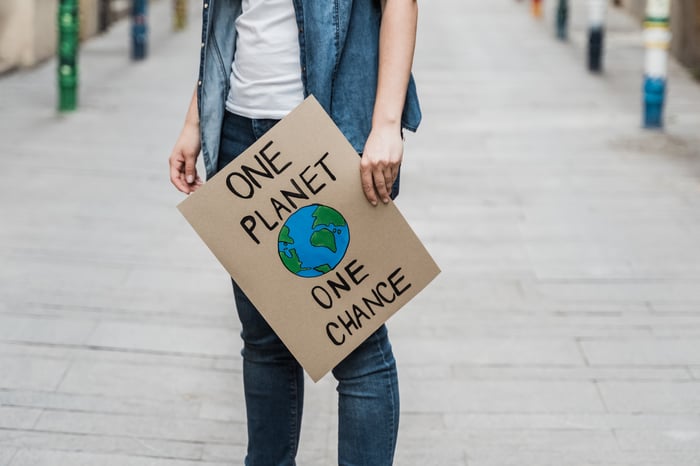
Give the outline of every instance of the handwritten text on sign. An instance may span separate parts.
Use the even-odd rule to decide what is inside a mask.
[[[440,271],[393,203],[372,207],[365,198],[361,188],[358,155],[316,101],[312,96],[178,206],[180,210],[289,349],[314,380],[318,380],[360,344],[431,281]]]

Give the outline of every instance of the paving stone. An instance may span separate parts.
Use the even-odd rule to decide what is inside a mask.
[[[34,358],[11,356],[0,356],[0,389],[14,389],[41,390],[52,391],[57,387],[70,364],[70,361],[60,360],[47,360]]]
[[[131,396],[125,391],[118,393],[113,396],[103,393],[92,395],[43,391],[35,391],[24,389],[13,390],[3,389],[0,392],[0,404],[10,407],[27,408],[36,408],[39,413],[43,409],[103,413],[169,416],[196,418],[200,408],[200,400],[194,396],[190,397],[184,396],[174,401],[172,398],[166,398],[163,393],[158,398],[151,398]]]
[[[0,429],[31,429],[41,414],[41,410],[21,407],[3,406],[4,402],[0,406]]]
[[[12,447],[22,450],[53,450],[63,452],[81,452],[103,454],[130,455],[157,458],[166,458],[196,460],[202,459],[203,444],[195,442],[181,442],[139,438],[131,436],[111,436],[78,434],[23,430],[0,430],[0,447]]]
[[[424,441],[413,445],[406,445],[399,442],[397,448],[397,453],[395,456],[395,464],[410,464],[432,466],[467,466],[473,464],[467,461],[468,457],[464,448],[456,445],[440,448],[439,450],[423,445]]]
[[[447,384],[442,381],[412,381],[410,390],[403,393],[402,408],[409,412],[456,412],[473,413],[500,412],[523,413],[586,412],[590,413],[603,412],[604,408],[593,383],[580,382],[540,381],[541,382],[521,381],[516,382],[504,381],[457,380]]]
[[[529,289],[537,295],[549,299],[580,301],[648,302],[700,302],[700,281],[678,279],[673,281],[662,280],[626,281],[614,282],[602,280],[595,282],[562,281],[558,282],[550,281],[530,286]]]
[[[215,356],[231,356],[238,352],[241,344],[236,331],[232,329],[185,327],[181,327],[162,325],[151,325],[121,322],[101,322],[88,339],[87,344],[112,348],[126,348],[171,353],[197,354]]]
[[[540,451],[534,451],[526,449],[515,451],[509,449],[496,447],[470,449],[467,456],[469,466],[516,466],[524,463],[548,466],[578,466],[582,464],[608,466],[625,466],[629,465],[650,466],[659,466],[670,464],[681,466],[695,466],[698,458],[692,453],[665,452],[659,455],[652,455],[647,452],[636,453],[630,452],[619,452],[615,453],[608,450],[599,450],[592,448],[586,451],[560,451],[556,452]]]
[[[572,464],[572,458],[576,458],[580,461],[586,461],[618,458],[622,457],[612,432],[608,431],[548,430],[514,430],[493,432],[462,430],[428,431],[423,434],[424,441],[420,443],[418,438],[408,440],[416,440],[416,445],[427,444],[422,450],[417,451],[409,446],[407,450],[412,451],[424,458],[434,458],[429,464],[439,464],[434,460],[443,457],[443,451],[447,450],[445,457],[449,464],[471,464],[475,461],[479,464],[497,451],[499,459],[506,464],[513,464],[516,459],[533,464],[541,464],[535,461],[530,462],[528,458],[557,459],[566,464]],[[480,464],[501,464],[496,461],[492,463],[486,462]]]
[[[534,366],[512,367],[497,366],[493,367],[475,366],[460,364],[455,364],[451,369],[451,376],[458,379],[483,380],[581,380],[597,381],[604,380],[637,381],[680,381],[689,380],[693,378],[685,368],[672,368],[660,367],[656,368],[604,367],[548,367]]]
[[[203,445],[202,461],[220,461],[226,464],[237,464],[242,463],[246,453],[246,446],[242,445],[219,444],[207,443]]]
[[[605,381],[598,383],[601,394],[610,412],[618,413],[661,414],[700,414],[700,382],[694,381],[668,382],[627,382]]]
[[[53,466],[57,464],[62,464],[74,466],[92,466],[96,464],[107,466],[221,466],[222,462],[196,461],[191,461],[168,458],[156,458],[145,456],[136,456],[112,454],[101,454],[82,452],[66,452],[47,450],[20,450],[8,466]]]
[[[31,342],[40,342],[46,344],[82,344],[94,330],[96,324],[92,320],[84,321],[55,318],[29,317],[22,317],[0,314],[0,340]]]
[[[693,366],[689,368],[689,370],[692,375],[694,379],[700,379],[700,366]]]
[[[700,456],[700,430],[665,430],[661,431],[651,430],[634,431],[630,430],[616,430],[615,435],[620,445],[623,450],[639,452],[642,451],[651,451],[662,452],[666,451],[677,452],[685,452],[694,453]]]
[[[8,466],[10,461],[14,456],[16,453],[16,449],[3,447],[0,447],[0,465],[4,466]]]
[[[12,342],[0,342],[0,354],[7,356],[15,356],[34,357],[40,359],[52,359],[57,360],[68,359],[76,361],[86,361],[104,363],[129,364],[140,366],[168,366],[199,369],[214,369],[223,371],[240,372],[240,356],[234,356],[230,359],[226,358],[217,359],[204,355],[183,355],[157,354],[129,349],[112,349],[106,348],[47,345],[40,342],[34,343]],[[218,359],[222,367],[214,367]]]
[[[590,364],[595,365],[657,366],[670,365],[683,365],[700,364],[700,339],[662,339],[658,338],[652,339],[597,340],[582,341],[581,345]]]
[[[245,415],[238,403],[234,404],[227,404],[208,402],[203,402],[199,412],[199,418],[204,419],[224,421],[233,421],[245,419]]]
[[[413,364],[421,364],[440,363],[448,354],[450,363],[454,364],[535,365],[564,365],[583,366],[584,362],[575,341],[562,339],[556,340],[493,338],[431,338],[424,336],[419,340],[414,340],[407,342],[402,341],[403,335],[393,336],[394,345],[398,348],[399,357],[407,359]]]
[[[569,337],[572,341],[578,338],[623,338],[646,337],[659,332],[656,328],[625,316],[618,319],[612,316],[603,318],[592,312],[587,317],[551,313],[550,315],[510,311],[487,309],[477,306],[436,313],[429,311],[436,307],[429,303],[413,315],[405,319],[400,317],[403,313],[398,314],[396,319],[392,319],[391,328],[397,330],[394,334],[413,340],[418,338],[451,340],[457,338],[461,340],[481,340],[485,338],[520,341],[512,344],[528,346],[528,342],[539,340],[545,345],[549,339],[560,340]],[[680,327],[674,325],[668,328],[669,333]],[[422,307],[417,300],[416,307]]]
[[[447,413],[442,416],[442,423],[444,428],[449,431],[479,431],[496,433],[517,430],[551,431],[564,430],[574,430],[615,431],[619,430],[656,432],[661,431],[696,431],[700,425],[700,417],[692,413],[674,414],[650,414],[632,413],[628,414],[608,413],[573,413],[565,412],[556,414],[502,413]]]
[[[37,307],[45,309],[68,309],[90,311],[98,316],[104,311],[108,314],[115,311],[120,311],[135,320],[142,314],[161,314],[166,320],[169,314],[198,315],[206,319],[216,320],[227,317],[232,325],[237,322],[232,301],[232,291],[230,287],[230,279],[223,278],[219,281],[223,285],[221,290],[208,296],[205,304],[201,304],[201,295],[193,290],[182,289],[181,294],[175,295],[168,293],[144,290],[125,290],[121,288],[109,290],[62,288],[53,290],[29,286],[22,294],[9,292],[6,294],[10,309],[33,309]]]
[[[199,442],[219,442],[240,443],[245,437],[245,427],[240,423],[178,418],[153,417],[60,411],[44,411],[34,429],[61,433],[92,434],[119,436],[130,436],[145,439],[172,440]]]

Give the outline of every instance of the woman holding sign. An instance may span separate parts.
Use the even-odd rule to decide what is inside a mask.
[[[360,175],[366,198],[372,204],[387,203],[395,193],[403,151],[402,129],[416,131],[421,115],[411,74],[417,19],[417,0],[203,0],[203,25],[199,77],[182,130],[170,158],[170,180],[182,193],[192,193],[203,183],[194,165],[201,150],[207,177],[211,177],[312,93],[362,157]],[[248,451],[245,464],[252,466],[294,465],[299,438],[303,400],[303,370],[236,284],[233,290],[242,327],[244,369],[243,373],[248,423]],[[332,371],[338,381],[339,403],[339,465],[389,466],[393,461],[398,428],[399,402],[396,366],[384,325]]]

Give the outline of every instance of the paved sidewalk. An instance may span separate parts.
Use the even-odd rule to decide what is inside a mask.
[[[422,3],[416,71],[426,118],[419,134],[409,136],[399,206],[444,270],[439,279],[391,321],[390,327],[401,373],[402,415],[397,466],[696,466],[700,465],[700,87],[677,65],[672,66],[666,132],[640,130],[641,32],[632,20],[612,9],[604,74],[592,77],[584,68],[585,2],[575,2],[571,43],[554,41],[551,15],[540,23],[529,17],[528,4],[507,0],[444,0]],[[245,436],[237,321],[226,275],[174,207],[181,197],[168,183],[166,160],[177,135],[196,77],[199,46],[197,12],[187,32],[170,34],[169,1],[153,3],[151,57],[142,64],[128,62],[127,22],[86,44],[81,55],[81,106],[74,115],[55,116],[55,63],[0,78],[0,147],[3,181],[0,185],[0,458],[0,466],[214,466],[242,464]],[[300,466],[335,465],[335,392],[332,378],[308,384]]]

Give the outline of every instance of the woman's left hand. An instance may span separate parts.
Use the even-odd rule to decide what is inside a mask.
[[[392,125],[373,126],[364,148],[360,166],[362,187],[367,199],[373,206],[377,205],[379,200],[386,204],[390,201],[390,193],[394,182],[397,178],[403,155],[403,142],[400,127]]]

